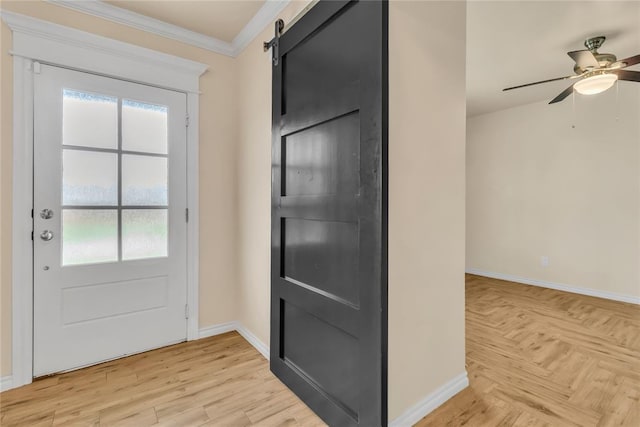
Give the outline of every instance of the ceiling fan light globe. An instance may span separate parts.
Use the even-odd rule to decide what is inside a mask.
[[[583,95],[589,95],[598,94],[603,92],[612,87],[614,83],[618,80],[618,76],[615,74],[600,74],[598,75],[592,76],[579,81],[574,85],[574,89],[579,93]]]

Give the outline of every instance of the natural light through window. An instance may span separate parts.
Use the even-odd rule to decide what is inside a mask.
[[[66,266],[132,260],[168,256],[168,146],[167,107],[64,88],[63,94],[62,177],[62,265]]]

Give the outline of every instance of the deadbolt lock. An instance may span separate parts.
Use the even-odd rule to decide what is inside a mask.
[[[52,210],[50,209],[44,208],[40,213],[40,217],[43,219],[48,219],[52,218],[54,214]]]

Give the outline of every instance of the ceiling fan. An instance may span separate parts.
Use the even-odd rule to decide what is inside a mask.
[[[585,40],[584,44],[587,49],[583,50],[573,51],[567,53],[575,62],[574,70],[575,74],[563,77],[556,78],[505,88],[504,91],[555,81],[570,79],[580,79],[570,86],[548,103],[552,104],[562,101],[575,90],[580,94],[589,95],[603,92],[611,87],[618,80],[640,82],[640,72],[623,69],[625,68],[640,63],[640,54],[618,61],[615,55],[607,53],[600,53],[596,50],[601,47],[605,40],[605,36],[597,36]]]

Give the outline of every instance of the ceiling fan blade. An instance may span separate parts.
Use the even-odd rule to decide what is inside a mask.
[[[575,85],[571,85],[552,100],[548,104],[553,104],[559,102],[563,100],[571,94],[573,93],[573,86]]]
[[[621,64],[619,63],[625,64],[620,68],[624,68],[640,63],[640,54],[628,58],[616,61],[616,64]]]
[[[581,76],[578,75],[569,75],[571,76],[567,76],[556,78],[540,81],[532,83],[520,85],[503,89],[503,91],[506,91],[525,87],[540,84],[545,83],[562,80],[576,78]]]
[[[599,68],[599,63],[591,51],[587,50],[581,50],[577,51],[572,51],[567,53],[576,63],[580,68],[584,70],[590,67],[593,68]]]
[[[640,82],[640,72],[627,70],[618,70],[614,73],[618,75],[618,79],[621,80],[629,81]]]

